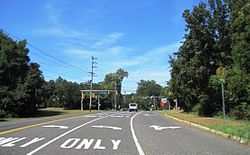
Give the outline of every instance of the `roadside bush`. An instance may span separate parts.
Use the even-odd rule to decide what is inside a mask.
[[[196,104],[192,109],[192,111],[195,115],[199,115],[201,107],[201,105],[200,104]]]
[[[245,102],[241,102],[239,105],[232,109],[231,110],[229,114],[230,116],[236,119],[239,119],[250,120],[250,105],[246,105],[248,104]]]

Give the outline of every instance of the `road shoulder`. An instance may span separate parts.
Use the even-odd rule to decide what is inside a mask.
[[[188,125],[196,128],[202,129],[202,130],[210,132],[223,137],[234,141],[238,142],[242,144],[245,144],[250,146],[250,143],[246,140],[240,137],[225,133],[222,132],[217,130],[206,127],[198,124],[194,123],[181,119],[177,118],[178,117],[171,116],[167,114],[163,114],[159,113],[162,115],[164,115],[164,116],[177,121]]]

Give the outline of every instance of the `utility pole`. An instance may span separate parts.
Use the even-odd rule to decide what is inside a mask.
[[[116,85],[116,80],[115,82],[115,110],[117,110],[117,105],[116,92],[117,94]]]
[[[100,109],[100,95],[98,93],[98,112]]]
[[[123,108],[125,108],[126,102],[126,90],[124,90],[124,101]]]
[[[96,68],[98,67],[94,65],[98,63],[94,60],[97,60],[97,58],[94,58],[92,55],[91,60],[92,58],[91,65],[91,72],[89,72],[91,75],[91,79],[90,94],[90,100],[89,109],[91,112],[92,102],[92,96],[93,82],[93,77],[95,73],[94,72],[94,68]]]

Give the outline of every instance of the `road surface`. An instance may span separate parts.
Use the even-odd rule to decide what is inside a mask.
[[[107,155],[179,155],[185,154],[190,155],[250,155],[250,147],[220,137],[199,129],[193,128],[167,118],[156,112],[146,112],[106,112],[81,116],[75,116],[71,118],[63,118],[57,121],[53,120],[44,120],[45,122],[33,120],[31,125],[24,121],[24,127],[20,127],[20,122],[18,123],[19,127],[14,123],[0,122],[0,155],[60,155]],[[2,132],[5,130],[4,126],[8,126],[7,132]]]

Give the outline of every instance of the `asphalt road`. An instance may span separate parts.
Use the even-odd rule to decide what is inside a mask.
[[[40,123],[35,125],[28,125],[29,127],[19,128],[6,132],[0,132],[0,155],[37,155],[41,154],[52,155],[81,155],[111,155],[115,154],[120,155],[169,155],[184,155],[182,154],[192,155],[250,155],[250,147],[231,141],[196,128],[190,127],[162,116],[156,112],[106,112],[102,113],[94,114],[83,116],[74,116],[74,118],[66,118],[53,122],[41,124],[41,119],[37,122],[33,121],[32,123]],[[9,123],[8,129],[12,127],[15,128],[15,123]],[[3,126],[8,124],[6,121],[0,128],[4,129]],[[23,125],[27,125],[26,121]],[[20,122],[18,124],[20,127]]]

